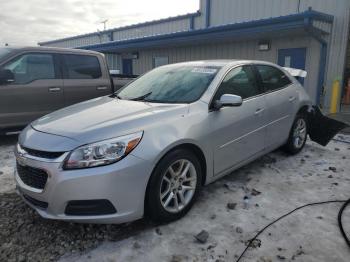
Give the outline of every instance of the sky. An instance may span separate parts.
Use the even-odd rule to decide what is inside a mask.
[[[184,14],[197,11],[199,8],[199,0],[0,0],[0,46],[4,46],[6,42],[10,45],[37,45],[38,42],[51,40],[93,32],[103,29],[102,21],[108,19],[107,25],[107,29],[142,22]]]

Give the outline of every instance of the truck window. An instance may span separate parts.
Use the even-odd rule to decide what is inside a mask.
[[[15,58],[4,66],[4,69],[10,70],[14,75],[15,80],[12,84],[26,84],[31,82],[35,80],[48,79],[55,79],[55,75],[54,62],[53,56],[50,54],[41,54],[26,54],[19,56]]]
[[[66,74],[65,78],[72,79],[96,79],[101,77],[102,75],[101,71],[100,64],[97,57],[93,56],[81,55],[63,55],[66,68]]]

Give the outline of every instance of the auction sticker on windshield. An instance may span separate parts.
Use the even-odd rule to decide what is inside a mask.
[[[197,68],[193,68],[191,72],[194,73],[212,74],[215,74],[217,71],[218,70],[213,68],[199,67],[195,67]]]

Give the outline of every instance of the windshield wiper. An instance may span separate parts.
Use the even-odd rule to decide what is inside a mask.
[[[140,101],[144,100],[144,99],[152,94],[152,92],[150,92],[146,94],[138,97],[132,98],[128,98],[128,100],[135,101]]]
[[[123,98],[118,95],[117,93],[114,93],[109,96],[109,97],[113,98],[117,98],[122,100]]]

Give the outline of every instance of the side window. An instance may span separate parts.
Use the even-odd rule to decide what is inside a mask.
[[[13,73],[15,81],[14,80],[13,84],[26,84],[31,82],[35,80],[48,79],[55,79],[55,75],[54,62],[53,56],[50,54],[36,54],[25,54],[18,57],[13,60],[5,65],[4,68],[9,70]]]
[[[265,91],[266,92],[271,91],[282,88],[290,84],[291,84],[291,80],[280,70],[274,67],[265,65],[257,65],[256,67],[261,77],[262,84]]]
[[[101,77],[102,75],[101,71],[100,64],[97,57],[93,56],[81,55],[63,55],[65,63],[66,69],[66,77],[64,78],[73,79],[96,79]]]
[[[255,96],[261,93],[257,85],[253,70],[250,66],[244,66],[242,67],[238,67],[231,70],[226,76],[220,85],[214,97],[214,101],[220,99],[223,94],[231,94],[241,96],[243,99]]]

